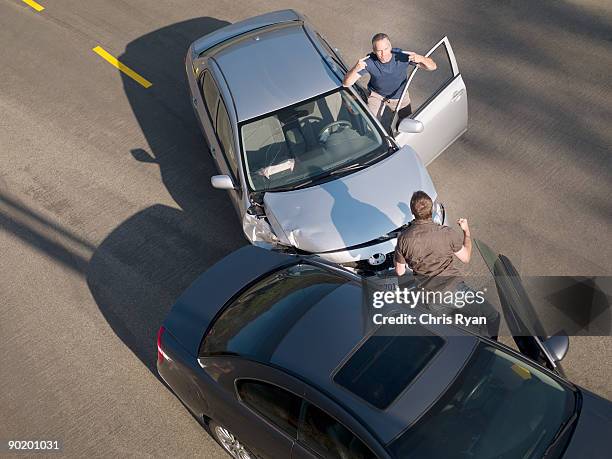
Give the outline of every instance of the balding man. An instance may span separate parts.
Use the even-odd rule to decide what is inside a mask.
[[[393,111],[397,110],[399,100],[407,82],[407,73],[410,62],[427,71],[432,71],[437,68],[436,64],[430,57],[426,57],[410,51],[404,51],[398,48],[393,48],[388,36],[383,33],[378,33],[372,37],[373,52],[358,61],[355,65],[345,76],[342,84],[347,87],[351,86],[362,76],[369,74],[370,78],[368,85],[370,92],[368,99],[368,106],[372,114],[381,120],[385,105]],[[403,118],[411,114],[410,99],[407,93],[399,109],[399,117]]]

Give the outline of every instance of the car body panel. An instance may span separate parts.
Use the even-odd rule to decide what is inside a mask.
[[[405,147],[387,158],[362,170],[326,183],[292,191],[272,193],[265,193],[264,200],[266,211],[282,230],[286,238],[298,248],[305,251],[316,253],[339,250],[379,238],[409,222],[413,219],[410,209],[410,199],[413,191],[424,190],[435,200],[436,192],[428,173],[414,152],[410,147]]]
[[[295,262],[293,257],[276,252],[263,250],[253,246],[245,246],[219,261],[198,278],[191,285],[179,298],[164,322],[164,327],[171,332],[191,355],[197,356],[204,332],[219,311],[233,295],[259,277],[286,264]]]
[[[298,23],[286,27],[263,30],[261,34],[245,38],[214,54],[213,58],[219,66],[231,90],[239,122],[298,103],[315,95],[322,94],[337,88],[341,82],[331,70],[323,57],[306,37],[303,29]]]
[[[612,434],[612,402],[601,397],[587,390],[581,388],[582,400],[582,406],[578,420],[569,444],[563,456],[564,459],[580,459],[584,458],[595,459],[605,459],[610,457],[611,445],[610,435]]]
[[[386,255],[394,252],[397,242],[397,238],[395,237],[381,242],[369,244],[348,249],[344,248],[340,250],[322,253],[317,254],[326,260],[334,263],[343,264],[355,263],[360,261],[367,260],[371,257],[378,254]]]
[[[459,371],[470,357],[478,342],[477,338],[467,335],[445,337],[446,343],[442,349],[432,360],[424,371],[383,411],[369,404],[353,393],[335,383],[332,379],[334,372],[359,344],[361,339],[351,349],[350,342],[337,335],[348,335],[348,331],[339,329],[360,325],[364,327],[360,332],[368,328],[368,323],[359,324],[355,313],[351,314],[347,312],[349,302],[345,308],[323,311],[311,310],[286,338],[272,363],[294,373],[300,374],[306,381],[344,406],[350,407],[355,416],[377,436],[383,444],[389,443],[407,427],[418,419],[437,399],[452,382]],[[309,340],[309,346],[304,346],[305,331],[317,329],[317,340]],[[444,327],[432,327],[428,330],[442,332]],[[364,321],[370,319],[364,311]],[[356,328],[354,337],[360,333]]]

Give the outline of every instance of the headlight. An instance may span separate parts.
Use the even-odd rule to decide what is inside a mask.
[[[266,248],[270,248],[279,242],[278,238],[264,217],[259,217],[245,212],[243,219],[243,229],[248,239],[255,245]]]
[[[432,213],[432,220],[436,223],[440,225],[444,225],[446,219],[444,205],[436,200],[433,204]]]

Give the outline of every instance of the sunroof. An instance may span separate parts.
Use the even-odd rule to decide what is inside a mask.
[[[335,375],[334,381],[381,410],[387,408],[421,371],[440,349],[444,345],[444,340],[437,336],[420,333],[420,336],[382,336],[378,334],[372,336],[366,341],[361,346]]]

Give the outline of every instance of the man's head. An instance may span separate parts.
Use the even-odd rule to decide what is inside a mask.
[[[432,213],[433,203],[430,197],[423,191],[416,191],[412,196],[410,203],[410,209],[416,220],[421,221],[428,220],[432,218]]]
[[[372,46],[374,54],[375,54],[380,62],[385,63],[390,61],[392,56],[391,51],[392,47],[389,38],[386,34],[382,33],[378,33],[372,37]]]

